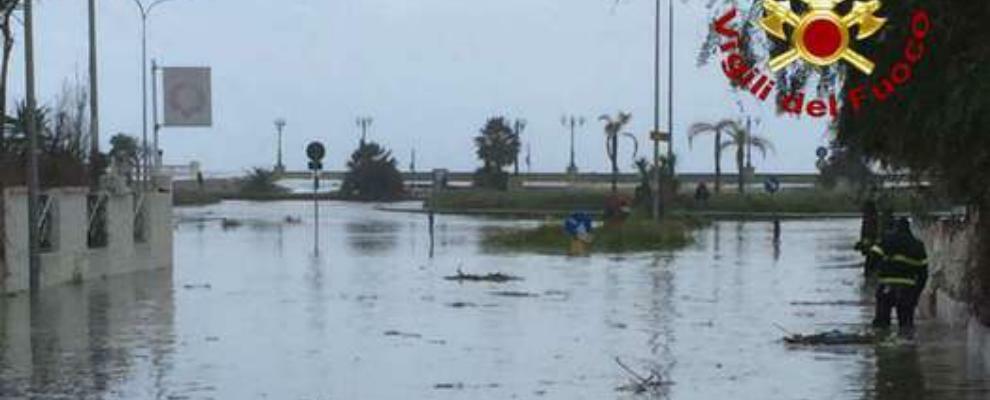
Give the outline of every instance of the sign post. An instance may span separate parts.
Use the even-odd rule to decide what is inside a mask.
[[[764,186],[765,191],[771,195],[771,203],[775,202],[775,195],[780,189],[781,184],[778,178],[774,176],[770,176],[765,179]],[[780,230],[780,222],[777,216],[775,203],[772,207],[773,231],[773,237],[775,245],[779,243],[781,231]]]
[[[655,130],[650,132],[650,138],[654,143],[654,169],[656,189],[654,192],[653,207],[653,215],[655,220],[659,221],[662,211],[661,199],[663,195],[662,180],[663,179],[662,175],[660,159],[660,152],[659,148],[661,142],[670,142],[670,135],[671,134]]]
[[[310,160],[308,166],[313,174],[313,190],[314,212],[314,255],[318,255],[319,251],[319,207],[318,200],[319,176],[322,169],[322,160],[325,155],[325,147],[318,141],[313,141],[307,146],[306,151],[307,156]]]

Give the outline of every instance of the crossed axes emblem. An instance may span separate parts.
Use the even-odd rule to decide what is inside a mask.
[[[886,23],[886,19],[877,17],[875,13],[881,8],[880,0],[856,1],[849,13],[840,17],[834,10],[837,5],[846,0],[802,0],[811,10],[800,16],[792,10],[790,1],[764,0],[765,17],[758,24],[770,35],[784,41],[789,40],[785,31],[785,25],[795,28],[790,39],[792,48],[772,59],[769,63],[771,70],[775,72],[800,59],[817,66],[828,66],[840,60],[844,60],[865,74],[870,75],[876,66],[873,62],[850,47],[850,28],[858,26],[856,40],[864,40],[876,34]]]

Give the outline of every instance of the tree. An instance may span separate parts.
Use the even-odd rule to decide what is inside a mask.
[[[503,190],[507,188],[508,175],[504,172],[504,167],[514,163],[520,151],[520,144],[519,137],[508,124],[504,117],[494,117],[489,119],[481,130],[480,135],[474,138],[477,156],[485,165],[475,173],[475,184],[481,187],[491,188]]]
[[[990,51],[990,32],[985,25],[990,18],[990,7],[983,1],[942,2],[906,0],[883,3],[884,17],[896,22],[885,27],[883,37],[874,40],[864,54],[870,54],[878,66],[878,72],[885,75],[905,59],[905,47],[911,38],[921,36],[922,58],[909,66],[913,78],[907,84],[898,86],[894,98],[876,102],[870,95],[876,78],[850,74],[840,95],[845,99],[855,90],[863,90],[871,100],[858,109],[844,106],[839,116],[838,143],[860,153],[887,169],[908,171],[918,180],[924,179],[933,183],[954,201],[976,212],[969,214],[975,220],[977,237],[972,250],[972,268],[964,297],[972,302],[976,315],[984,325],[990,325],[990,217],[990,136],[986,133],[990,124]]]
[[[714,149],[715,171],[714,189],[715,193],[720,193],[721,181],[721,166],[722,134],[729,129],[733,125],[737,123],[729,119],[724,119],[714,123],[699,122],[694,124],[690,127],[688,136],[689,146],[692,146],[694,139],[698,136],[708,134],[714,134]]]
[[[278,175],[271,170],[263,168],[256,167],[249,171],[247,176],[241,179],[241,185],[240,190],[242,194],[255,196],[260,195],[268,195],[286,192],[286,188],[277,185]]]
[[[617,183],[619,171],[618,164],[618,138],[621,133],[630,137],[635,141],[635,136],[622,131],[631,120],[633,114],[619,111],[614,117],[606,114],[599,117],[599,120],[605,123],[604,128],[606,139],[606,151],[612,167],[611,191],[614,195],[617,191]]]
[[[733,147],[736,147],[736,162],[738,174],[738,187],[739,193],[744,193],[745,189],[745,150],[749,145],[759,150],[765,159],[768,150],[773,151],[774,149],[773,144],[767,139],[763,137],[754,135],[744,126],[732,120],[732,123],[727,125],[724,133],[728,136],[728,139],[720,144],[720,152]]]
[[[123,133],[119,133],[110,139],[111,148],[109,155],[114,164],[118,166],[130,182],[133,178],[132,173],[134,167],[140,164],[140,149],[138,141],[135,137]]]
[[[10,61],[13,49],[14,39],[14,33],[12,27],[13,14],[20,0],[0,0],[0,35],[2,35],[2,59],[0,59],[0,116],[6,116],[7,106],[7,89]],[[0,122],[0,148],[4,147],[4,142],[6,139],[6,132],[7,124]]]
[[[874,186],[874,174],[870,167],[868,159],[855,149],[842,146],[833,140],[831,146],[832,150],[821,166],[818,181],[821,186],[830,189],[835,187],[842,181],[852,184],[858,193],[865,194]]]
[[[398,170],[396,160],[389,151],[372,141],[361,141],[358,148],[353,152],[347,165],[348,169],[341,187],[341,192],[343,196],[364,201],[387,201],[399,199],[405,190],[401,174]]]

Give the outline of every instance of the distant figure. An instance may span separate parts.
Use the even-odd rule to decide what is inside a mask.
[[[611,195],[606,200],[605,208],[603,217],[607,226],[621,226],[625,221],[631,212],[631,202],[628,197],[620,195]]]
[[[433,259],[434,251],[434,235],[435,217],[435,213],[431,207],[428,211],[428,228],[430,244],[429,253],[429,257]]]
[[[203,175],[201,171],[197,171],[196,174],[196,179],[198,188],[201,193],[205,190],[204,179]]]
[[[874,274],[878,266],[880,260],[874,253],[870,251],[875,244],[878,244],[879,231],[879,219],[876,202],[871,199],[864,202],[862,210],[861,234],[859,242],[855,245],[855,249],[861,252],[866,258],[864,264],[864,274],[870,276]]]
[[[588,213],[582,212],[574,212],[565,219],[564,224],[565,231],[571,238],[569,254],[573,256],[578,256],[587,255],[589,246],[593,240],[592,233],[592,218]]]
[[[928,267],[926,250],[923,243],[913,236],[910,229],[910,223],[905,217],[896,221],[893,231],[884,237],[880,243],[871,248],[871,252],[881,259],[878,271],[878,285],[876,295],[876,312],[873,324],[875,328],[886,329],[891,326],[891,311],[896,309],[900,335],[910,337],[914,331],[914,313],[921,294],[928,280]]]
[[[697,186],[695,191],[694,198],[696,204],[702,208],[707,207],[707,202],[710,197],[710,193],[705,182],[700,182]]]

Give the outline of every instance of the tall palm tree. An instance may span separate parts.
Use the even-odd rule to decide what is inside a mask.
[[[689,146],[693,145],[693,140],[698,136],[708,134],[714,134],[714,146],[715,174],[714,189],[715,193],[719,193],[721,185],[721,148],[722,134],[728,130],[731,126],[736,125],[735,121],[728,119],[724,119],[714,123],[699,122],[692,125],[689,130],[688,136]]]
[[[745,177],[744,169],[745,155],[745,149],[749,146],[755,147],[765,159],[767,151],[774,151],[774,146],[767,138],[760,136],[753,135],[746,127],[738,123],[734,122],[729,124],[725,132],[730,138],[719,146],[722,151],[732,147],[736,147],[736,161],[738,173],[738,188],[740,193],[744,193]]]
[[[621,133],[634,139],[636,138],[630,134],[621,132],[624,128],[631,120],[633,114],[619,111],[615,117],[606,114],[599,117],[599,120],[605,122],[604,130],[606,135],[606,150],[612,166],[612,171],[611,190],[614,195],[617,191],[617,181],[619,172],[617,159],[618,153],[618,138]]]

